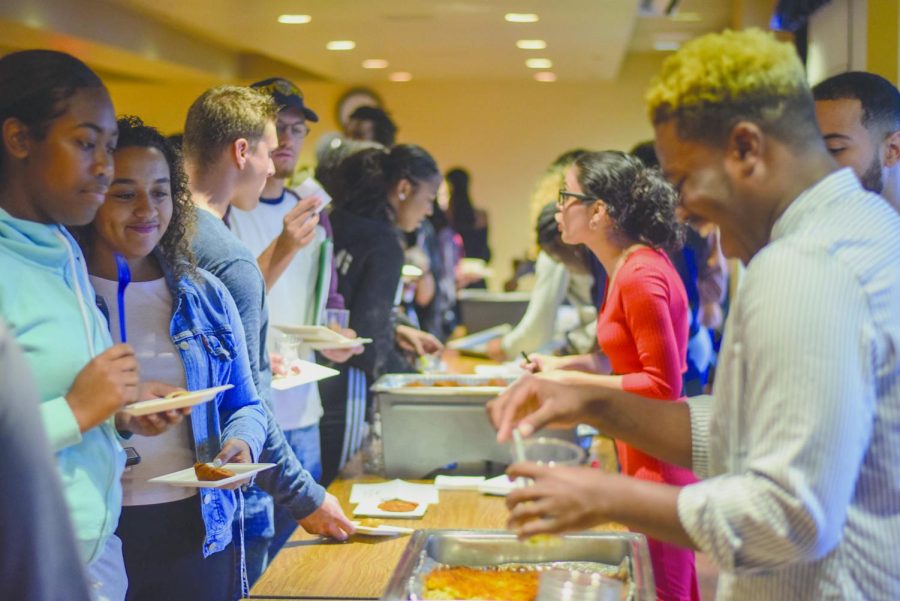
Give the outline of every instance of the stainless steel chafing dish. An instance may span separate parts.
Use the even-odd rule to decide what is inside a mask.
[[[510,531],[420,530],[413,535],[398,563],[381,598],[384,601],[421,600],[425,577],[435,568],[450,566],[491,567],[506,564],[532,564],[537,569],[559,567],[601,572],[625,564],[628,573],[625,591],[626,599],[637,601],[654,601],[656,595],[646,538],[641,534],[625,532],[585,532],[566,535],[558,539],[539,543],[520,541]]]
[[[496,435],[485,413],[485,404],[502,391],[504,387],[484,385],[500,380],[507,384],[514,379],[471,375],[424,374],[386,374],[372,386],[376,396],[376,406],[380,414],[384,469],[387,477],[421,478],[443,468],[449,473],[483,475],[488,462],[507,465],[510,461],[509,447],[496,443]],[[543,434],[574,441],[574,431],[548,431]],[[460,386],[432,386],[439,382],[457,382]],[[410,387],[415,382],[421,386]]]

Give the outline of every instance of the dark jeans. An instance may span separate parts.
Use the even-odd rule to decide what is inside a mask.
[[[116,534],[122,539],[124,560],[129,581],[126,601],[221,601],[231,599],[233,595],[235,556],[234,545],[230,544],[224,549],[204,559],[202,549],[206,531],[201,517],[199,497],[195,496],[181,501],[152,505],[124,507]]]
[[[348,460],[361,448],[366,427],[367,401],[368,386],[365,374],[359,369],[346,366],[338,366],[342,374],[319,382],[324,412],[319,424],[321,451],[322,477],[320,483],[327,487],[337,476]]]

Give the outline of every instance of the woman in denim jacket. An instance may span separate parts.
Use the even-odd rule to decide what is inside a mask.
[[[162,381],[194,390],[231,383],[233,388],[190,410],[190,420],[149,438],[165,426],[160,416],[133,418],[124,426],[136,434],[129,439],[143,459],[123,476],[123,510],[117,533],[121,537],[129,581],[128,600],[219,600],[232,598],[234,555],[231,526],[236,512],[235,493],[228,490],[180,488],[147,483],[152,478],[192,466],[194,462],[252,462],[260,453],[265,437],[265,416],[251,377],[243,330],[233,300],[219,280],[194,265],[190,245],[195,215],[187,192],[186,179],[177,156],[159,132],[133,117],[120,119],[113,181],[93,224],[78,232],[94,287],[112,315],[118,315],[115,252],[125,256],[133,275],[125,296],[128,341],[135,347],[141,367]],[[114,340],[123,338],[117,319],[109,319]]]

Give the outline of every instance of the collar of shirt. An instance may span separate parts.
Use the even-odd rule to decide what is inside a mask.
[[[847,194],[861,190],[861,185],[851,168],[843,168],[828,175],[805,190],[794,199],[774,224],[770,238],[770,242],[774,241],[791,231],[795,230],[799,223],[821,206]]]

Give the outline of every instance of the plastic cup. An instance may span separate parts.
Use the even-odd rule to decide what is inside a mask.
[[[324,316],[324,322],[325,326],[334,330],[340,330],[349,328],[350,316],[350,311],[346,309],[325,309]]]
[[[577,445],[564,440],[546,437],[537,438],[524,440],[524,460],[552,467],[557,466],[576,466],[582,464],[587,456],[584,449]]]

